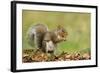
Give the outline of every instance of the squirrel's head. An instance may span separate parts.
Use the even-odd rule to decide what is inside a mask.
[[[59,25],[58,24],[57,31],[57,35],[58,39],[62,41],[66,41],[67,40],[68,32],[67,31],[63,26]]]

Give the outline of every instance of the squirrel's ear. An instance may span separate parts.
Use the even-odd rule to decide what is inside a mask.
[[[58,24],[57,29],[61,29],[62,27],[62,25],[59,25]]]

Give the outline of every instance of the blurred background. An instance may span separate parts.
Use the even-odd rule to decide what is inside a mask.
[[[64,51],[69,53],[78,52],[84,53],[85,52],[90,52],[90,41],[91,43],[90,39],[91,39],[90,37],[91,33],[90,35],[91,30],[90,32],[91,28],[90,30],[91,25],[90,27],[91,14],[89,13],[85,13],[69,12],[59,12],[45,11],[41,11],[27,10],[23,10],[22,13],[22,37],[23,41],[22,39],[23,42],[22,43],[23,49],[31,49],[35,48],[28,44],[30,43],[26,42],[28,41],[27,37],[27,33],[30,27],[39,23],[41,23],[48,26],[49,30],[56,29],[56,28],[58,25],[62,25],[67,31],[68,32],[68,36],[67,41],[59,43],[56,51],[58,53],[60,53]]]

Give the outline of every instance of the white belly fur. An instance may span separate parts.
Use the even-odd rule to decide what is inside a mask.
[[[54,45],[52,41],[48,41],[50,42],[46,42],[46,51],[48,52],[49,51],[53,51],[54,49]]]

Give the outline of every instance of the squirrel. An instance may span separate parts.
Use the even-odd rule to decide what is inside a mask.
[[[43,24],[37,24],[32,27],[31,28],[29,32],[28,33],[29,39],[32,41],[31,44],[34,43],[35,43],[35,46],[39,49],[40,49],[44,52],[50,53],[48,52],[54,52],[54,51],[56,48],[58,43],[60,43],[62,41],[66,41],[66,38],[68,34],[66,30],[61,26],[59,25],[56,29],[49,31],[47,26]]]

